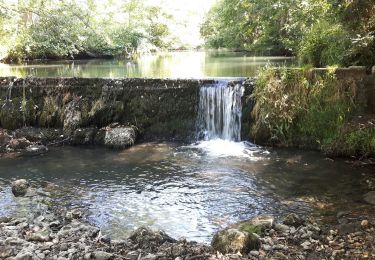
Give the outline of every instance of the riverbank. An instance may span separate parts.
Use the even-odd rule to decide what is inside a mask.
[[[293,213],[283,216],[258,216],[246,221],[234,224],[215,234],[211,245],[203,244],[187,241],[183,238],[175,239],[169,236],[164,231],[157,231],[144,227],[139,227],[128,237],[118,240],[113,240],[110,236],[102,234],[99,229],[88,222],[85,214],[86,208],[68,208],[51,203],[51,195],[58,193],[60,188],[52,183],[46,183],[41,187],[30,186],[26,180],[20,180],[12,184],[12,190],[18,200],[26,199],[36,201],[35,210],[28,213],[26,218],[18,218],[4,217],[0,218],[0,258],[6,259],[148,259],[262,259],[372,259],[375,255],[375,208],[369,204],[360,204],[352,205],[345,210],[330,216],[319,213],[303,215],[297,215]]]
[[[253,90],[245,94],[244,103],[245,114],[243,134],[258,144],[279,147],[297,147],[301,149],[318,149],[330,157],[344,157],[364,159],[375,157],[375,68],[371,73],[364,67],[350,67],[348,68],[308,69],[268,68],[261,71],[257,79]]]

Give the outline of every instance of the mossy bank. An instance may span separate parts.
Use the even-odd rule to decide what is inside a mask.
[[[371,72],[364,67],[350,67],[348,68],[306,69],[289,69],[285,68],[277,69],[267,68],[260,72],[253,91],[248,91],[244,98],[244,121],[243,134],[258,144],[287,147],[295,147],[313,149],[320,149],[333,156],[375,157],[375,69]]]

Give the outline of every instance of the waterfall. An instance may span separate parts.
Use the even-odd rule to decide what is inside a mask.
[[[242,107],[241,100],[244,90],[242,84],[229,84],[228,81],[219,81],[213,84],[205,84],[200,89],[199,114],[199,118],[200,138],[204,138],[205,140],[220,139],[231,141],[241,141],[241,125]]]

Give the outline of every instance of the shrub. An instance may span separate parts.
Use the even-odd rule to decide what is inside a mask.
[[[299,59],[302,64],[310,64],[317,67],[336,65],[343,65],[348,56],[349,49],[351,45],[351,42],[349,37],[343,26],[337,23],[332,23],[325,21],[320,21],[313,25],[311,29],[304,36],[300,44],[298,54]]]

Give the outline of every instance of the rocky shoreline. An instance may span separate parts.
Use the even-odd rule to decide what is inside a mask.
[[[148,259],[224,259],[361,259],[375,259],[375,208],[369,204],[360,208],[338,213],[328,221],[322,216],[301,216],[291,213],[283,217],[279,223],[271,216],[259,216],[247,221],[232,225],[214,235],[211,245],[201,244],[187,241],[183,238],[177,240],[172,238],[162,231],[155,231],[147,227],[141,227],[135,230],[129,237],[122,240],[113,240],[109,237],[101,233],[100,229],[86,221],[84,209],[70,209],[59,206],[48,206],[30,214],[25,218],[18,218],[4,217],[0,218],[0,259],[127,259],[131,260]],[[38,195],[35,191],[35,187],[31,187],[26,180],[18,180],[12,183],[12,191],[15,196],[21,197],[26,195],[38,200]],[[51,182],[41,188],[45,191],[53,190],[54,186]]]
[[[137,134],[136,127],[122,125],[118,123],[114,123],[102,128],[93,127],[81,128],[69,131],[61,129],[25,127],[11,131],[0,128],[0,157],[10,157],[12,158],[20,156],[33,156],[42,154],[48,152],[48,147],[66,144],[75,145],[95,145],[102,146],[113,149],[122,149],[131,146],[135,143]]]

